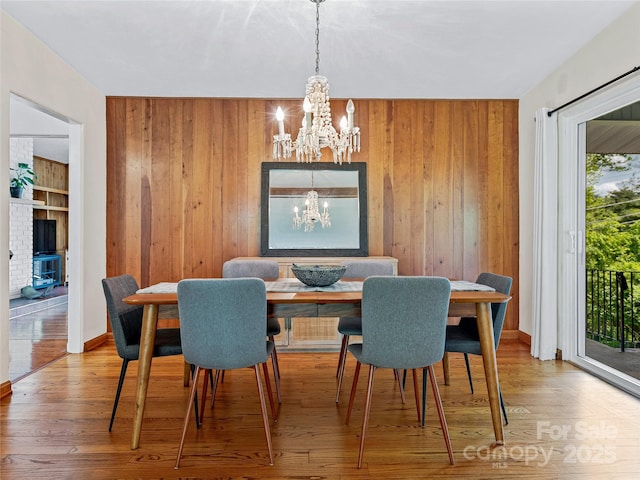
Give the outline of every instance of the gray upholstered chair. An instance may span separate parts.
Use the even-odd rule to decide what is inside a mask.
[[[341,348],[339,358],[336,374],[338,381],[336,396],[336,403],[338,403],[343,377],[348,344],[351,336],[358,336],[362,335],[362,323],[360,317],[341,317],[338,322],[337,330],[342,336]],[[354,260],[342,262],[347,267],[342,278],[366,278],[373,275],[380,276],[387,276],[394,275],[394,265],[392,261],[386,260]]]
[[[444,352],[445,335],[451,287],[448,279],[440,277],[370,277],[364,281],[362,303],[362,343],[350,344],[347,349],[355,356],[357,362],[346,419],[348,425],[352,409],[361,365],[368,364],[370,368],[357,468],[361,468],[366,431],[371,405],[373,379],[376,368],[407,369],[412,370],[417,412],[420,421],[420,403],[416,370],[421,369],[428,372],[450,461],[454,463],[452,449],[442,404],[432,365],[441,360]],[[423,376],[423,394],[426,387]]]
[[[276,280],[279,276],[279,266],[276,260],[260,260],[238,259],[232,259],[223,264],[222,274],[223,278],[259,278],[263,280]],[[267,326],[266,335],[274,344],[272,359],[274,373],[274,377],[280,378],[279,367],[274,337],[281,332],[280,324],[277,318],[273,317],[267,317]],[[279,402],[282,399],[278,398]]]
[[[472,395],[474,390],[468,354],[481,355],[481,350],[476,318],[462,317],[458,325],[448,325],[446,333],[445,355],[451,352],[463,353],[465,362]],[[512,284],[512,278],[510,277],[487,272],[483,272],[476,278],[476,283],[493,287],[495,291],[509,295]],[[492,304],[491,309],[493,324],[495,349],[498,348],[505,317],[508,302]],[[506,425],[508,420],[501,390],[499,387],[501,405]],[[445,357],[444,363],[445,367],[445,380],[448,385],[448,358]]]
[[[134,277],[127,274],[103,279],[102,283],[115,345],[118,354],[123,360],[109,427],[111,432],[125,376],[129,362],[139,358],[140,341],[142,324],[143,307],[124,303],[122,299],[130,295],[135,294],[139,287]],[[182,354],[180,334],[179,328],[162,328],[157,330],[153,353],[154,357],[178,355]]]
[[[274,416],[276,415],[270,387],[268,370],[266,363],[274,347],[273,342],[265,339],[264,331],[267,308],[265,284],[263,280],[255,278],[240,278],[236,279],[188,279],[178,283],[178,304],[181,323],[181,336],[183,353],[186,361],[195,366],[195,371],[175,467],[178,468],[184,444],[192,403],[196,396],[198,377],[201,369],[223,371],[249,367],[254,370],[260,402],[263,422],[269,454],[270,464],[273,464],[273,456],[270,429],[263,388],[258,365],[263,367],[269,400]]]

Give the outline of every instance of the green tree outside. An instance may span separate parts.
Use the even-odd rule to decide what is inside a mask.
[[[640,346],[640,179],[633,175],[615,190],[600,196],[596,187],[602,176],[609,172],[621,172],[630,171],[632,157],[625,155],[588,154],[586,164],[586,215],[585,222],[587,285],[587,324],[588,336],[594,339],[615,347],[620,347],[619,317],[623,315],[626,326],[624,336],[626,346]],[[626,285],[627,290],[621,289]]]

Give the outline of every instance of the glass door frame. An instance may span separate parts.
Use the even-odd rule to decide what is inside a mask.
[[[586,122],[607,113],[640,100],[640,75],[636,74],[621,80],[615,84],[563,110],[558,112],[558,275],[558,298],[559,344],[564,359],[634,395],[640,397],[640,381],[616,370],[585,355],[585,323],[586,319],[585,298],[585,218]]]

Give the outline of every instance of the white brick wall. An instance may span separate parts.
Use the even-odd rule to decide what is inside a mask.
[[[9,248],[13,253],[13,257],[10,261],[9,276],[9,298],[17,298],[21,296],[21,288],[32,284],[33,252],[33,209],[31,203],[20,203],[14,201],[10,202],[10,223]],[[14,168],[20,163],[26,163],[33,166],[33,139],[21,138],[11,138],[10,143],[10,166]],[[26,188],[23,193],[23,200],[29,200],[33,198],[32,188]]]

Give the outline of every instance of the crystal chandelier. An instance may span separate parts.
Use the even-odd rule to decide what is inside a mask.
[[[331,221],[328,206],[328,202],[325,201],[323,205],[323,211],[321,214],[319,210],[318,193],[314,190],[313,183],[313,171],[312,174],[312,181],[311,190],[307,193],[307,197],[305,201],[305,206],[301,216],[299,214],[299,210],[297,206],[294,207],[294,213],[293,224],[294,228],[299,229],[304,225],[304,231],[307,232],[313,231],[316,222],[320,222],[322,228],[327,228],[331,227]]]
[[[351,99],[347,104],[347,116],[341,118],[339,134],[333,126],[331,115],[328,78],[319,75],[319,6],[324,0],[309,0],[316,5],[316,60],[315,75],[309,77],[306,86],[303,108],[305,114],[296,140],[292,142],[291,135],[284,130],[284,113],[281,107],[277,108],[276,117],[278,121],[279,133],[273,139],[273,159],[290,158],[295,149],[297,162],[307,162],[320,161],[322,154],[320,149],[328,147],[332,150],[334,163],[342,164],[344,160],[351,162],[351,155],[353,151],[360,152],[360,129],[354,125],[353,116],[355,108]]]

